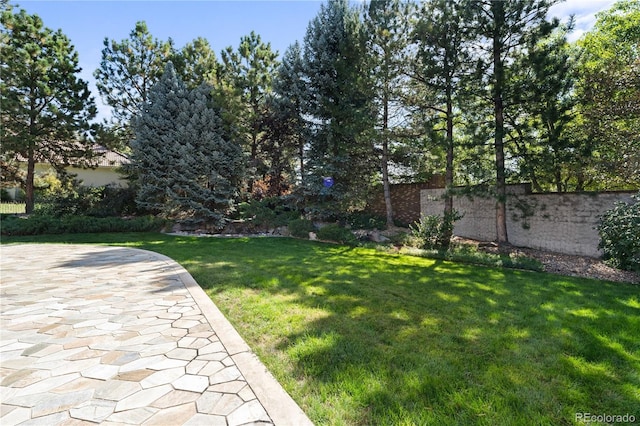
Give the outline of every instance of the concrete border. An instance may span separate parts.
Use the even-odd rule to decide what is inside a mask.
[[[133,249],[153,253],[166,262],[185,286],[222,343],[260,402],[276,425],[307,426],[314,425],[307,416],[292,398],[282,387],[250,348],[231,324],[187,270],[174,260],[162,254],[143,249]]]

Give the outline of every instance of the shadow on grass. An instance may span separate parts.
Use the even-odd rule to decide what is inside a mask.
[[[290,372],[321,400],[342,400],[345,423],[378,424],[453,422],[464,423],[528,423],[533,419],[552,424],[572,423],[576,412],[640,412],[640,315],[637,287],[527,272],[494,269],[429,260],[412,260],[399,256],[383,256],[379,253],[328,246],[287,243],[296,246],[291,254],[249,256],[241,261],[251,273],[252,282],[242,284],[258,291],[265,302],[257,310],[269,311],[267,304],[286,294],[287,300],[280,315],[287,316],[286,308],[296,304],[309,314],[300,331],[281,335],[276,347],[292,361]],[[336,407],[313,407],[315,421],[330,423]],[[214,292],[224,293],[227,287],[239,284],[232,280],[209,288]],[[278,328],[277,315],[268,319]]]
[[[182,264],[211,297],[281,382],[317,424],[574,424],[575,412],[632,414],[640,418],[640,298],[637,286],[563,277],[549,274],[486,268],[288,239],[201,239],[143,234],[135,239],[108,242],[161,252]]]

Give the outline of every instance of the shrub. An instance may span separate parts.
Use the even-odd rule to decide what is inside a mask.
[[[640,272],[640,193],[633,197],[636,201],[630,204],[626,203],[616,203],[614,207],[602,216],[598,225],[598,230],[601,240],[598,247],[604,250],[604,259],[611,265],[618,268],[633,271]]]
[[[14,200],[6,189],[2,188],[1,190],[0,188],[0,201],[3,202],[11,202]]]
[[[535,259],[522,256],[506,254],[498,254],[482,252],[475,247],[470,245],[452,245],[449,250],[445,251],[439,250],[426,250],[411,248],[406,248],[401,251],[406,254],[434,259],[438,259],[464,263],[481,265],[502,268],[509,268],[539,271],[544,271],[542,263]]]
[[[90,187],[80,186],[76,184],[63,188],[59,191],[54,193],[46,191],[40,196],[36,214],[59,217],[70,215],[80,215],[98,217],[132,215],[139,212],[135,202],[135,191],[131,188],[125,188],[110,185],[99,187]]]
[[[350,225],[352,229],[362,229],[371,230],[375,229],[382,230],[386,228],[386,219],[383,217],[365,212],[354,212],[347,215],[346,221]]]
[[[117,217],[100,218],[84,216],[67,216],[57,217],[46,215],[33,215],[27,218],[10,217],[3,219],[1,233],[5,235],[29,235],[75,233],[123,232],[141,232],[160,231],[166,224],[166,220],[151,216],[146,216],[129,219],[115,218]]]
[[[317,230],[317,235],[318,239],[327,241],[331,241],[346,244],[357,244],[357,239],[353,233],[349,230],[337,224],[329,224]]]
[[[411,244],[418,248],[430,250],[448,250],[454,223],[462,217],[455,210],[450,214],[443,217],[436,215],[422,215],[419,221],[410,226],[412,238]]]
[[[287,225],[292,220],[300,218],[300,212],[293,206],[283,199],[278,197],[272,197],[259,200],[253,200],[249,202],[241,203],[238,207],[241,219],[250,219],[257,228],[269,229]]]
[[[135,215],[145,212],[137,207],[135,200],[136,192],[132,187],[123,187],[110,185],[101,188],[101,192],[100,197],[90,210],[85,213],[89,216],[101,217]]]
[[[312,221],[305,219],[296,219],[289,222],[288,227],[290,232],[292,236],[299,238],[309,238],[309,232],[314,232],[315,228]]]

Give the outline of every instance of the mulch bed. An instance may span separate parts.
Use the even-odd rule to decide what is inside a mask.
[[[601,260],[586,256],[570,255],[520,247],[510,246],[499,247],[491,243],[485,243],[477,241],[455,237],[455,241],[468,244],[476,245],[480,250],[492,253],[496,253],[509,254],[513,256],[523,256],[535,259],[542,263],[546,272],[569,276],[582,277],[619,282],[623,282],[636,284],[640,284],[640,274],[628,271],[625,271],[610,267]]]

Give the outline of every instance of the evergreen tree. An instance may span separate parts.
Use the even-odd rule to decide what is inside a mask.
[[[286,133],[296,148],[299,173],[299,177],[298,181],[302,184],[304,183],[305,169],[305,156],[306,130],[305,121],[303,117],[305,96],[306,83],[304,80],[304,68],[302,54],[302,50],[299,43],[295,42],[294,44],[288,47],[283,56],[282,62],[278,69],[277,76],[274,82],[274,92],[276,97],[281,100],[281,108],[284,112],[288,125],[286,129]]]
[[[307,84],[306,112],[310,125],[310,134],[308,174],[306,185],[318,203],[320,214],[339,215],[351,208],[362,206],[374,179],[377,168],[371,140],[374,109],[372,103],[372,95],[366,60],[365,39],[358,13],[350,7],[347,0],[331,0],[322,5],[317,16],[310,22],[304,41],[304,58],[305,80]]]
[[[454,182],[454,152],[456,145],[454,138],[454,123],[460,114],[465,97],[472,67],[471,40],[466,22],[470,18],[464,13],[468,10],[466,2],[453,0],[430,0],[423,3],[414,36],[418,43],[417,54],[413,76],[425,88],[424,93],[432,93],[423,100],[422,107],[429,112],[428,126],[445,136],[435,136],[445,142],[445,185],[446,185],[444,214],[445,220],[453,220],[453,197],[451,193]],[[441,244],[444,248],[448,247],[453,229],[448,227],[442,238]]]
[[[513,93],[511,107],[505,114],[505,119],[510,127],[508,135],[517,163],[517,176],[531,182],[534,189],[540,191],[553,189],[558,192],[567,191],[571,181],[575,181],[582,172],[578,153],[581,148],[577,143],[578,139],[571,136],[571,130],[575,117],[575,56],[569,47],[565,36],[571,29],[571,21],[568,27],[562,26],[544,40],[532,40],[533,44],[515,58],[509,84]]]
[[[404,116],[408,113],[403,101],[404,93],[406,89],[406,75],[412,59],[408,52],[410,44],[409,36],[411,32],[410,17],[414,4],[397,0],[379,0],[370,2],[365,8],[365,26],[367,34],[367,46],[369,61],[372,72],[372,79],[375,103],[378,110],[376,120],[376,131],[380,160],[380,166],[386,211],[387,227],[392,227],[394,223],[390,191],[390,176],[389,169],[391,158],[392,144],[397,144],[403,132]]]
[[[97,114],[94,101],[90,94],[87,83],[76,76],[81,70],[78,65],[78,55],[68,38],[59,30],[55,32],[43,26],[43,21],[36,15],[29,15],[23,10],[15,14],[9,5],[0,16],[3,30],[0,34],[2,49],[0,63],[2,78],[0,83],[1,123],[0,138],[2,142],[0,150],[3,174],[12,169],[11,164],[17,160],[27,161],[27,170],[25,182],[26,198],[26,214],[34,210],[34,179],[36,162],[48,162],[61,174],[69,164],[79,165],[92,156],[92,143],[84,137],[89,127],[88,122]]]
[[[227,47],[222,53],[222,64],[219,79],[220,83],[219,88],[223,91],[218,95],[224,109],[224,118],[232,138],[245,147],[249,158],[249,179],[247,183],[249,193],[253,192],[253,184],[255,180],[265,178],[266,168],[263,152],[263,143],[264,133],[261,127],[266,114],[266,101],[272,89],[272,79],[278,66],[277,57],[277,52],[273,52],[269,43],[264,43],[258,34],[252,32],[247,36],[242,37],[237,50]]]
[[[508,83],[514,56],[533,40],[547,36],[553,27],[546,22],[545,17],[553,0],[513,0],[508,2],[501,0],[479,0],[468,3],[474,12],[476,29],[481,45],[479,66],[482,76],[479,87],[488,87],[490,91],[486,95],[490,102],[493,119],[493,143],[495,155],[496,237],[498,243],[509,243],[506,224],[506,180],[505,157],[505,105],[510,104]]]
[[[129,38],[119,42],[105,38],[100,66],[94,73],[98,91],[106,103],[112,110],[112,121],[111,126],[115,128],[112,133],[122,138],[121,145],[128,146],[131,136],[130,121],[137,113],[142,103],[146,102],[150,88],[159,80],[166,62],[175,54],[172,41],[163,42],[152,37],[145,22],[139,20],[131,32]]]
[[[137,169],[139,189],[136,200],[139,206],[157,211],[163,216],[190,225],[205,223],[221,229],[226,217],[232,208],[242,176],[243,160],[241,149],[236,143],[224,141],[221,135],[220,120],[210,103],[210,88],[203,85],[189,92],[177,75],[172,64],[168,63],[159,82],[153,86],[139,116],[134,121],[135,139],[133,143],[133,161]]]
[[[300,44],[296,42],[286,50],[273,82],[273,94],[268,98],[266,113],[262,125],[264,131],[263,150],[264,159],[267,171],[267,191],[269,196],[282,195],[295,185],[296,181],[301,184],[304,175],[305,149],[305,122],[303,116],[303,106],[305,86],[302,75],[303,70]],[[299,179],[295,179],[297,167]]]
[[[215,53],[206,39],[199,37],[188,43],[174,55],[172,59],[177,73],[185,84],[188,89],[193,89],[204,83],[206,83],[213,86],[216,82],[219,65],[217,61]]]

